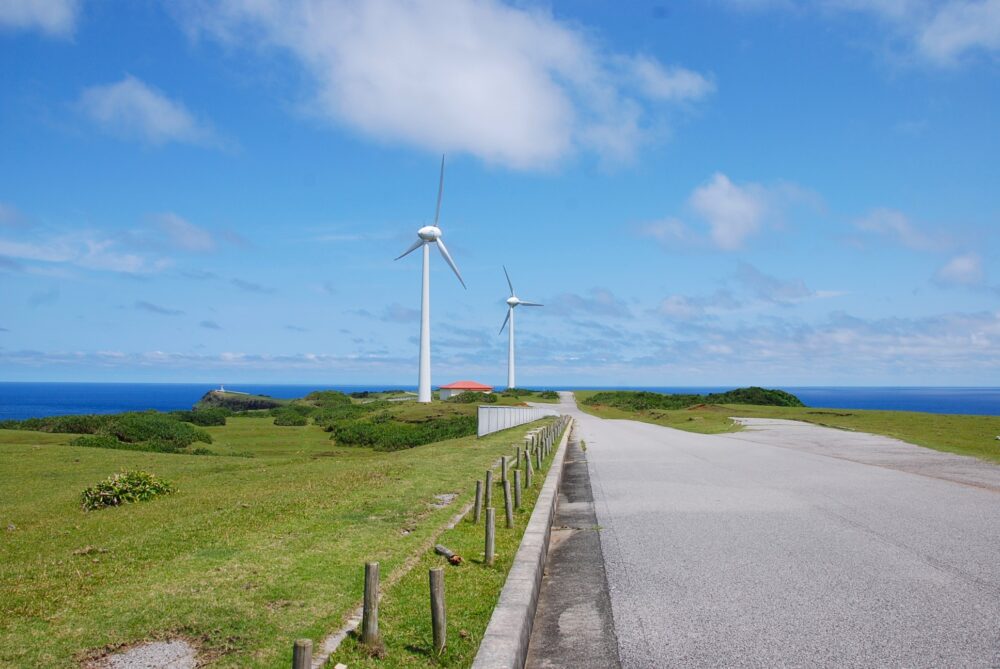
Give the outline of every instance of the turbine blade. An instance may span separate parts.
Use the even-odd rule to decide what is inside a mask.
[[[467,288],[457,267],[451,257],[441,238],[439,236],[437,243],[439,250],[446,261],[449,265],[464,288]]]
[[[539,303],[535,303],[522,301],[517,305],[519,306],[540,307],[545,306]]]
[[[497,335],[502,334],[510,318],[511,312],[512,310],[509,306],[508,309],[507,314],[499,331]]]
[[[439,186],[434,222],[434,226],[438,227],[443,191],[444,169],[444,164],[445,156],[442,155],[440,171]]]
[[[503,266],[504,272],[510,289],[511,297],[515,295],[511,280],[510,279],[509,275],[505,267],[506,266]]]
[[[423,245],[424,240],[418,237],[417,241],[399,256],[394,259],[398,260],[404,257]]]

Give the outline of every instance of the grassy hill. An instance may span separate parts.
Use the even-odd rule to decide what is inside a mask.
[[[344,420],[386,425],[428,425],[474,415],[475,405],[376,401],[374,409],[360,399],[318,396],[224,417],[225,424],[200,427],[210,442],[197,442],[209,455],[189,451],[160,452],[72,445],[79,433],[0,429],[0,460],[18,465],[0,467],[0,632],[0,667],[76,667],[87,653],[144,639],[181,635],[195,643],[215,667],[288,667],[292,640],[304,636],[316,639],[335,628],[361,597],[361,567],[366,560],[380,560],[384,575],[393,572],[471,498],[475,480],[502,454],[508,455],[526,427],[477,439],[471,434],[395,451],[342,444],[327,427],[338,424],[335,411],[363,411]],[[124,469],[142,469],[172,483],[177,491],[154,500],[91,512],[81,510],[80,491]],[[305,426],[277,426],[272,411],[305,411]],[[451,505],[441,506],[439,495],[457,494]]]

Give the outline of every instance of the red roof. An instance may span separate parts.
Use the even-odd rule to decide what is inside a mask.
[[[494,387],[485,385],[472,381],[459,381],[446,385],[440,386],[440,389],[474,391],[492,391]]]

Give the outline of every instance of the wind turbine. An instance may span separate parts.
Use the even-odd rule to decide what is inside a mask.
[[[417,232],[418,240],[403,253],[394,260],[399,260],[422,246],[423,254],[422,278],[421,319],[419,353],[418,402],[427,403],[431,402],[430,341],[430,288],[429,284],[430,254],[430,245],[436,245],[441,254],[453,271],[464,288],[466,287],[459,271],[451,257],[441,237],[443,233],[438,225],[443,191],[444,169],[444,155],[441,162],[439,186],[434,224],[422,227]]]
[[[507,388],[516,388],[515,375],[515,343],[514,320],[514,309],[519,306],[539,307],[543,306],[542,304],[524,301],[521,300],[516,296],[508,273],[504,265],[504,271],[510,291],[510,296],[506,301],[508,308],[507,315],[502,325],[498,334],[502,334],[509,321],[508,366],[508,371]]]

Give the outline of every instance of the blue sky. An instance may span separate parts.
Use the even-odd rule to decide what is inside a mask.
[[[420,255],[393,262],[433,217],[439,155],[448,154],[441,229],[469,288],[464,291],[437,255],[432,258],[432,332],[435,385],[466,377],[501,385],[505,376],[504,263],[520,296],[547,306],[518,312],[518,382],[523,385],[996,385],[1000,367],[1000,0],[731,0],[647,3],[438,0],[340,2],[0,0],[0,379],[413,384],[416,380]]]

